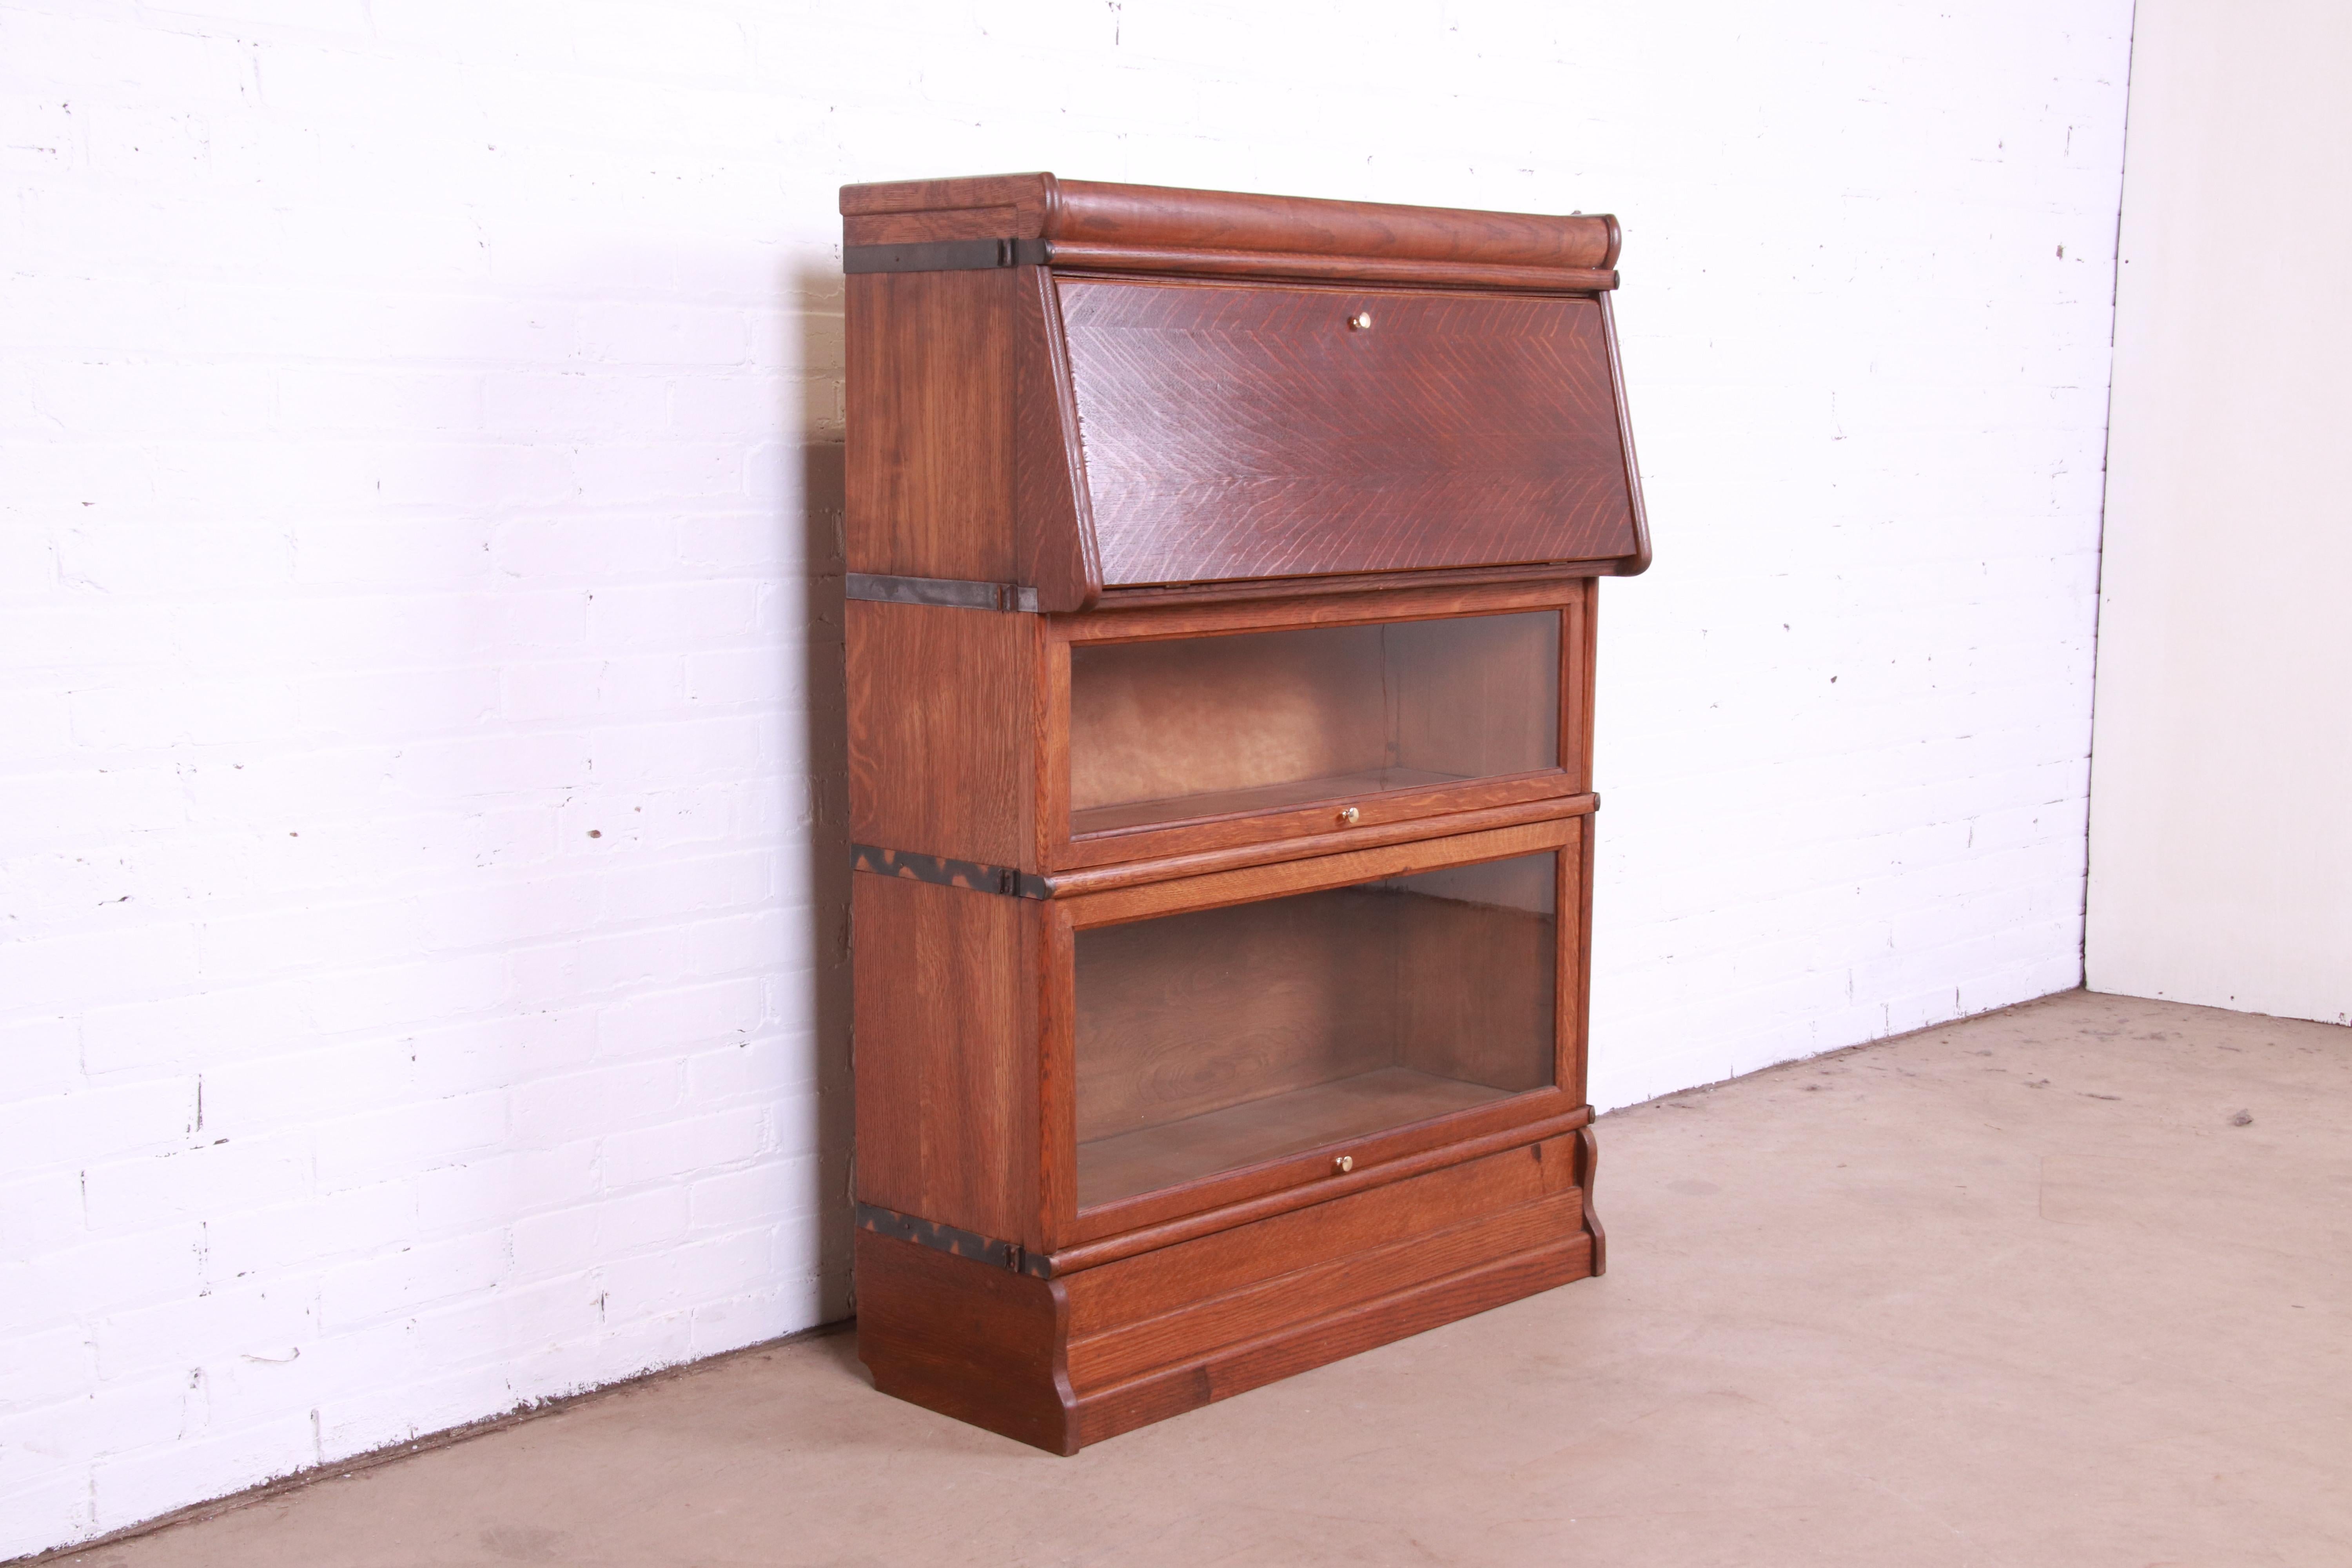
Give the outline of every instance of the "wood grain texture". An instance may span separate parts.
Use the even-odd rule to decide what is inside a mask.
[[[1422,1128],[1368,1142],[1352,1173],[1338,1173],[1321,1161],[1318,1171],[1279,1186],[1258,1179],[1258,1173],[1091,1212],[1071,1231],[1069,1242],[1049,1254],[1048,1275],[1059,1278],[1382,1186],[1576,1131],[1591,1121],[1591,1107],[1571,1105],[1555,1089],[1450,1119],[1441,1137],[1431,1138]],[[1541,1114],[1529,1114],[1526,1106],[1542,1105]]]
[[[1603,216],[1562,216],[1489,212],[1062,180],[1047,219],[1045,236],[1059,241],[1142,248],[1180,247],[1351,255],[1539,268],[1607,268],[1617,259],[1616,220]]]
[[[1594,1205],[1593,1192],[1599,1157],[1597,1139],[1589,1125],[1578,1132],[1579,1156],[1576,1179],[1581,1192],[1584,1226],[1591,1240],[1592,1272],[1597,1276],[1606,1272],[1606,1235]]]
[[[1175,1194],[1220,1173],[1249,1171],[1309,1150],[1334,1171],[1333,1156],[1343,1153],[1352,1162],[1384,1135],[1400,1130],[1424,1129],[1467,1110],[1508,1100],[1514,1091],[1391,1064],[1338,1079],[1312,1080],[1274,1094],[1252,1098],[1178,1121],[1155,1123],[1078,1144],[1077,1197],[1083,1210],[1141,1194]]]
[[[1279,843],[1566,795],[1570,739],[1558,691],[1579,681],[1585,644],[1575,629],[1589,580],[1464,588],[1426,588],[1387,595],[1268,599],[1227,605],[1170,605],[1046,619],[1046,743],[1069,746],[1071,765],[1041,777],[1040,860],[1057,872]],[[1161,805],[1111,804],[1157,787],[1186,793]]]
[[[1559,1024],[1560,1056],[1557,1080],[1580,1101],[1587,1097],[1589,1071],[1592,888],[1594,859],[1594,819],[1589,816],[1580,821],[1572,844],[1561,854]]]
[[[1066,1374],[1067,1309],[1062,1286],[862,1229],[855,1235],[858,1352],[880,1391],[1054,1453],[1070,1455],[1078,1447],[1074,1398]]]
[[[1140,1425],[1587,1273],[1591,1240],[1579,1229],[1584,1199],[1569,1179],[1571,1150],[1556,1141],[1516,1149],[1428,1176],[1064,1279],[1039,1279],[863,1229],[856,1234],[859,1353],[881,1391],[1061,1455]]]
[[[1329,1313],[1101,1390],[1078,1394],[1077,1424],[1080,1445],[1094,1443],[1139,1426],[1591,1274],[1590,1237],[1580,1234],[1561,1242],[1504,1257]]]
[[[851,601],[845,606],[851,837],[858,844],[1034,871],[1034,712],[1038,617],[970,609]]]
[[[1201,248],[1154,248],[1051,241],[1047,256],[1060,276],[1170,274],[1219,279],[1314,281],[1340,280],[1372,286],[1460,287],[1591,294],[1615,289],[1620,281],[1614,270],[1541,268],[1353,256],[1335,253],[1299,253]]]
[[[1405,584],[1390,578],[1378,598],[1337,590],[1322,577],[1283,584],[1254,584],[1250,593],[1229,599],[1202,599],[1193,595],[1155,599],[1137,592],[1088,615],[1050,617],[1055,636],[1072,644],[1205,635],[1223,632],[1389,622],[1470,614],[1497,614],[1569,605],[1584,594],[1587,578],[1487,582],[1467,574],[1441,574],[1440,580]]]
[[[1348,1252],[1213,1298],[1195,1290],[1157,1316],[1071,1341],[1067,1363],[1072,1387],[1082,1400],[1087,1393],[1349,1307],[1528,1249],[1561,1243],[1581,1235],[1582,1198],[1573,1191],[1422,1235],[1366,1239]]]
[[[1407,842],[1110,890],[1056,902],[1080,928],[1286,896],[1484,859],[1497,859],[1559,847],[1573,839],[1580,818],[1571,816],[1475,833]]]
[[[1575,598],[1563,611],[1562,663],[1559,692],[1561,702],[1560,729],[1563,763],[1579,792],[1590,792],[1593,788],[1592,746],[1597,649],[1596,642],[1598,579],[1586,578],[1575,585]]]
[[[1383,626],[1364,625],[1130,643],[1088,643],[1071,649],[1071,807],[1074,815],[1128,803],[1166,801],[1171,808],[1160,821],[1205,814],[1184,809],[1175,797],[1252,789],[1389,767]]]
[[[1213,797],[1274,791],[1257,810],[1377,792],[1381,783],[1314,790],[1317,781],[1358,779],[1395,772],[1404,788],[1559,768],[1559,615],[1532,612],[1121,643],[1090,642],[1071,650],[1071,807],[1074,814],[1092,813],[1091,831],[1253,809],[1248,804],[1220,805]],[[1287,801],[1278,792],[1303,787],[1307,793]]]
[[[1048,612],[1075,610],[1093,602],[1101,591],[1101,574],[1078,422],[1068,366],[1058,292],[1046,268],[1016,268],[1015,358],[1016,387],[1014,529],[1017,579],[1035,590],[1040,609]]]
[[[1262,600],[1294,600],[1305,591],[1322,595],[1385,594],[1425,588],[1455,589],[1472,585],[1558,584],[1580,578],[1630,574],[1628,557],[1490,567],[1462,567],[1415,571],[1319,574],[1306,582],[1297,579],[1192,583],[1107,587],[1091,607],[1112,613],[1149,607],[1181,607],[1235,605]]]
[[[839,209],[851,223],[852,243],[892,243],[960,237],[1047,237],[1094,251],[1214,250],[1390,258],[1554,271],[1611,269],[1617,260],[1621,236],[1614,217],[1505,213],[1067,180],[1038,173],[858,184],[842,187]],[[929,223],[929,231],[857,226],[892,221]]]
[[[1555,1062],[1553,856],[1533,856],[1079,932],[1076,954],[1078,1202],[1083,1208],[1451,1114],[1551,1083]]]
[[[1055,872],[1046,879],[1050,897],[1071,898],[1121,888],[1303,858],[1312,858],[1431,837],[1447,837],[1593,812],[1599,807],[1597,795],[1554,795],[1555,783],[1549,780],[1455,786],[1441,792],[1409,794],[1381,804],[1394,805],[1394,820],[1385,819],[1366,801],[1360,826],[1315,832],[1310,829],[1325,821],[1323,812],[1271,819],[1274,825],[1290,824],[1295,836],[1264,842],[1254,833],[1216,847],[1140,860],[1132,859]],[[1464,800],[1502,797],[1507,804],[1455,811],[1449,808]],[[1169,835],[1137,836],[1156,841]]]
[[[1593,300],[1402,292],[1372,298],[1339,289],[1072,280],[1060,286],[1104,584],[1115,585],[1577,560],[1627,555],[1636,545],[1601,318]],[[1348,325],[1359,310],[1373,314],[1369,331]]]
[[[911,1218],[859,1236],[860,1348],[880,1388],[1056,1452],[1588,1271],[1605,1263],[1586,1089],[1595,575],[1639,571],[1650,555],[1609,302],[1619,237],[1612,219],[1461,212],[1066,182],[1017,174],[845,188],[845,238],[858,246],[1013,237],[1045,241],[1050,265],[850,277],[847,558],[853,572],[1027,585],[1045,615],[856,602],[847,610],[853,835],[884,868],[953,874],[920,856],[992,868],[1023,899],[906,877],[854,877],[859,1200]],[[1019,1244],[1045,1279],[918,1245],[937,1228]]]
[[[1652,563],[1653,553],[1630,414],[1623,384],[1622,360],[1613,319],[1613,305],[1605,294],[1598,300],[1615,403],[1635,540],[1635,549],[1619,563],[1614,575],[1636,575],[1646,571]]]
[[[1555,1075],[1557,921],[1549,909],[1533,910],[1429,897],[1392,900],[1391,971],[1387,984],[1398,1065],[1436,1077],[1516,1093],[1551,1084]],[[1531,858],[1545,881],[1546,905],[1550,904],[1553,857]]]
[[[1573,1131],[1515,1145],[1439,1168],[1064,1275],[1069,1289],[1070,1331],[1074,1337],[1092,1335],[1373,1247],[1438,1232],[1464,1221],[1574,1190],[1577,1134]]]
[[[1351,771],[1306,773],[1257,784],[1202,790],[1173,796],[1119,799],[1072,814],[1073,838],[1089,838],[1107,834],[1131,835],[1146,829],[1279,813],[1288,816],[1314,806],[1318,826],[1327,818],[1332,826],[1361,821],[1363,802],[1407,791],[1425,798],[1450,787],[1481,781],[1451,773],[1388,765],[1371,765]]]
[[[1078,932],[1075,973],[1078,1038],[1077,1083],[1082,1204],[1087,1143],[1395,1064],[1391,1022],[1393,984],[1379,984],[1393,943],[1391,899],[1348,888]]]
[[[846,569],[853,572],[991,582],[1012,582],[1017,570],[1013,534],[1015,340],[1020,268],[973,271],[856,274],[845,279],[846,420],[845,542]]]
[[[841,187],[838,205],[852,243],[911,243],[963,237],[1036,237],[1043,235],[1045,216],[1057,183],[1050,174],[1017,174],[854,184]],[[907,232],[856,227],[892,220],[909,225]],[[935,225],[935,232],[914,232],[910,219]]]
[[[1559,717],[1562,620],[1557,612],[1408,620],[1384,629],[1390,747],[1396,764],[1476,778],[1563,767],[1565,762]]]
[[[1039,1220],[1039,1080],[1036,977],[1042,903],[899,879],[852,877],[853,992],[856,1026],[857,1200],[1039,1250],[1049,1244]]]

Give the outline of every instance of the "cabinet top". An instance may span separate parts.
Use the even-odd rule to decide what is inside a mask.
[[[847,246],[901,246],[987,239],[1044,241],[1049,259],[1060,266],[1181,265],[1183,270],[1361,278],[1582,291],[1613,289],[1621,231],[1612,216],[1518,214],[1063,180],[1047,172],[848,185],[839,194]]]
[[[1611,321],[1619,230],[1612,216],[1507,214],[1078,182],[1035,173],[844,187],[850,476],[845,525],[850,570],[864,577],[952,582],[986,601],[1073,612],[1171,595],[1196,597],[1383,587],[1412,580],[1630,574],[1647,566],[1649,548]]]

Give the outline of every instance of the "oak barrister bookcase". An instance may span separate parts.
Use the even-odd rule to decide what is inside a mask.
[[[1585,1063],[1595,581],[1643,569],[1649,555],[1608,307],[1619,238],[1613,219],[1440,210],[1069,182],[1034,174],[846,187],[848,689],[853,808],[858,1345],[879,1389],[1058,1453],[1602,1268]]]

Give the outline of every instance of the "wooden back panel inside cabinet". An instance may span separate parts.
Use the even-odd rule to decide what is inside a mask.
[[[1597,299],[1068,278],[1058,285],[1101,573],[1105,587],[1631,557],[1639,548],[1601,308]]]

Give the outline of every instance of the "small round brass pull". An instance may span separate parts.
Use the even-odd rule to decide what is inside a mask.
[[[1352,1171],[1354,1163],[1351,1155],[1343,1155],[1336,1157],[1333,1163],[1335,1173],[1344,1174]]]
[[[1337,814],[1337,822],[1341,826],[1352,826],[1359,820],[1360,811],[1357,807],[1350,806],[1340,809]]]
[[[1370,331],[1372,326],[1372,319],[1370,311],[1359,311],[1349,318],[1349,326],[1352,331]]]

